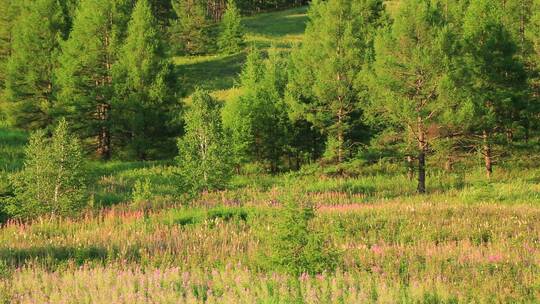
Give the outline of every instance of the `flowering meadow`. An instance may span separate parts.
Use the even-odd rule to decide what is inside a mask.
[[[1,295],[4,303],[396,303],[491,303],[534,302],[540,300],[540,210],[534,206],[522,205],[465,204],[438,202],[401,203],[391,201],[375,203],[319,206],[312,223],[340,253],[339,266],[333,271],[295,276],[272,268],[263,253],[271,249],[266,239],[273,234],[274,221],[281,211],[279,206],[210,207],[206,208],[184,207],[151,213],[118,208],[88,215],[81,220],[47,218],[31,223],[10,222],[1,231]]]

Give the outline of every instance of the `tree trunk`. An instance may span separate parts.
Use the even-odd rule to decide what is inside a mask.
[[[109,160],[111,156],[110,141],[110,133],[107,127],[101,127],[100,134],[99,132],[98,139],[98,144],[97,153],[100,159],[105,160]]]
[[[486,176],[488,179],[491,178],[493,172],[492,163],[492,154],[491,147],[489,141],[489,136],[488,132],[484,130],[483,133],[483,151],[485,166],[486,172]]]
[[[343,161],[343,150],[344,140],[343,131],[340,127],[340,129],[338,129],[338,139],[337,137],[338,143],[338,164],[341,164]]]
[[[426,192],[426,188],[425,181],[426,177],[425,172],[425,167],[426,147],[425,136],[422,119],[418,116],[418,127],[417,125],[418,137],[418,183],[417,192],[422,194]]]
[[[337,150],[338,156],[338,164],[341,164],[343,161],[343,157],[344,151],[343,153],[344,137],[344,126],[343,128],[344,111],[342,106],[339,107],[337,114],[337,130],[338,152]],[[338,100],[339,104],[342,105],[343,103],[343,98],[339,95]],[[341,76],[338,74],[337,78],[340,82]]]
[[[109,112],[110,106],[106,104],[102,104],[98,106],[98,118],[101,124],[101,127],[98,136],[98,140],[97,153],[100,159],[105,160],[110,159],[111,155],[110,135],[110,131],[107,125],[109,117]]]
[[[425,151],[422,149],[420,149],[418,155],[418,183],[417,192],[422,194],[426,192],[425,179]]]

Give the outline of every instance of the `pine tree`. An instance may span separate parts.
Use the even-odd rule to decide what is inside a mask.
[[[177,18],[171,26],[171,42],[175,45],[174,48],[179,50],[182,53],[192,55],[201,54],[208,51],[210,42],[211,42],[208,30],[210,25],[207,18],[205,9],[200,0],[175,0],[173,5]]]
[[[231,156],[224,133],[221,120],[221,104],[204,91],[198,90],[192,95],[192,104],[185,116],[185,127],[186,133],[178,142],[179,155],[177,160],[181,173],[187,188],[193,192],[221,189],[226,186],[232,173]]]
[[[244,29],[241,23],[241,15],[239,9],[238,9],[234,0],[228,0],[227,4],[227,8],[222,18],[221,23],[221,31],[218,40],[218,46],[221,53],[226,54],[232,54],[240,52],[243,48],[245,44]]]
[[[52,123],[51,111],[53,106],[56,86],[54,75],[54,70],[58,65],[60,42],[66,26],[62,9],[57,0],[37,0],[29,2],[21,8],[21,12],[15,23],[13,31],[12,52],[6,68],[6,98],[8,102],[8,116],[14,125],[27,129],[35,129],[44,127]]]
[[[276,220],[275,229],[270,236],[270,241],[264,254],[266,254],[265,260],[270,260],[274,267],[291,274],[295,276],[299,276],[306,273],[311,274],[319,274],[330,271],[334,271],[339,264],[341,257],[338,251],[328,239],[322,231],[318,230],[316,225],[312,225],[316,215],[316,211],[313,205],[303,202],[299,203],[296,199],[285,202],[284,207],[279,216]]]
[[[152,10],[147,0],[139,0],[133,11],[132,18],[128,26],[127,37],[122,48],[120,58],[114,69],[114,79],[117,96],[117,102],[114,106],[115,125],[126,124],[121,129],[127,137],[131,149],[140,160],[155,156],[160,147],[164,150],[174,134],[168,124],[178,111],[173,110],[174,104],[172,66],[166,56],[164,46],[160,38],[160,34],[157,22],[153,15]]]
[[[125,35],[126,23],[126,14],[130,12],[131,4],[126,0],[82,0],[74,20],[73,29],[69,38],[62,46],[61,64],[56,74],[60,88],[57,112],[65,116],[82,139],[91,139],[98,155],[101,159],[107,159],[111,157],[112,150],[111,141],[111,130],[112,126],[111,109],[115,97],[113,85],[113,66],[116,62],[122,39]]]
[[[451,107],[439,97],[440,92],[439,87],[447,72],[445,61],[444,45],[448,39],[445,34],[443,19],[437,6],[432,6],[429,0],[407,0],[400,3],[399,10],[391,27],[381,31],[375,42],[375,61],[372,67],[373,73],[369,84],[373,97],[370,104],[367,108],[369,115],[384,120],[386,124],[395,126],[404,138],[412,138],[415,142],[418,165],[418,193],[426,192],[425,183],[425,167],[426,155],[429,150],[430,138],[427,131],[439,125],[441,116]]]
[[[68,133],[68,124],[62,119],[53,132],[52,138],[47,138],[42,130],[33,133],[25,152],[26,154],[23,170],[12,177],[12,181],[15,195],[8,203],[6,209],[10,215],[17,217],[30,218],[45,214],[66,215],[72,215],[83,209],[87,205],[88,199],[86,191],[84,161],[81,147],[77,139]]]
[[[328,1],[312,1],[309,13],[309,20],[302,46],[293,53],[292,71],[290,77],[291,81],[288,90],[288,100],[299,117],[304,117],[316,126],[320,131],[328,136],[327,145],[328,154],[339,163],[344,162],[347,146],[347,136],[351,126],[351,115],[358,110],[358,96],[360,92],[355,86],[357,75],[368,62],[372,47],[372,34],[380,23],[383,10],[382,1],[376,0],[364,0],[360,1],[346,0],[330,0]]]
[[[488,0],[473,1],[468,9],[464,19],[463,44],[464,51],[461,74],[456,79],[457,87],[461,88],[465,98],[472,101],[475,119],[470,121],[469,128],[473,133],[481,138],[481,150],[485,163],[486,175],[490,177],[493,170],[493,135],[497,132],[506,131],[515,118],[512,114],[523,105],[525,87],[525,75],[522,64],[518,57],[517,46],[503,22],[502,17],[504,11],[500,5]]]

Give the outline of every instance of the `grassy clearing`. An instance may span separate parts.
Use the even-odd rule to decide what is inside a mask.
[[[271,46],[275,46],[279,48],[289,48],[293,45],[301,42],[307,21],[307,7],[301,7],[285,11],[268,13],[247,18],[243,21],[247,31],[247,39],[248,44],[253,44],[260,48],[267,48]]]

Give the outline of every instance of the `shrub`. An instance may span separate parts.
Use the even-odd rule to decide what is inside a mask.
[[[51,138],[47,138],[44,132],[39,131],[31,135],[29,143],[26,148],[24,165],[21,171],[12,175],[10,180],[14,196],[5,200],[5,210],[12,216],[23,218],[32,218],[44,214],[72,215],[84,208],[88,201],[85,182],[84,160],[82,154],[82,149],[77,139],[68,133],[68,125],[63,119],[54,130]]]
[[[147,178],[143,180],[137,180],[134,185],[134,187],[132,193],[132,199],[134,203],[138,204],[150,201],[153,197],[153,195],[151,189],[152,186],[150,180]]]
[[[312,221],[315,216],[315,209],[311,204],[299,203],[294,200],[290,200],[284,207],[283,214],[278,222],[274,239],[271,240],[271,260],[275,267],[293,275],[299,275],[304,273],[313,274],[318,274],[327,271],[333,271],[337,267],[339,258],[339,253],[327,239],[324,233],[315,229],[312,225]]]

